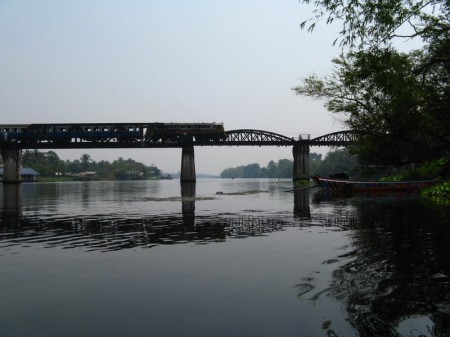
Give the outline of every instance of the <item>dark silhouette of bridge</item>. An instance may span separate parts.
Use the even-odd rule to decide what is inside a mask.
[[[291,146],[295,145],[320,146],[345,146],[355,142],[356,138],[355,133],[351,131],[345,131],[335,132],[311,139],[308,135],[301,135],[297,138],[284,136],[280,134],[262,130],[244,129],[226,131],[220,138],[207,140],[203,139],[198,139],[194,136],[183,136],[176,139],[154,140],[147,139],[144,137],[129,139],[122,139],[118,137],[108,137],[91,139],[87,138],[77,137],[70,138],[62,142],[50,138],[42,137],[37,138],[30,142],[0,139],[0,145],[1,149],[61,149],[106,148],[181,148],[187,145],[200,146]]]
[[[153,138],[146,137],[143,132],[137,133],[132,136],[100,136],[90,137],[85,134],[66,137],[61,139],[32,134],[33,137],[14,138],[0,135],[0,148],[4,163],[4,173],[3,182],[21,182],[20,173],[21,153],[22,149],[86,149],[95,148],[99,149],[124,148],[182,148],[181,181],[195,181],[196,177],[195,173],[194,146],[292,146],[294,159],[293,180],[309,179],[309,146],[346,146],[356,142],[356,134],[351,131],[345,131],[335,132],[311,139],[309,135],[300,135],[296,138],[267,131],[250,129],[227,130],[216,137],[196,137],[192,135],[179,135],[175,137]],[[140,124],[134,124],[134,127],[139,128]]]

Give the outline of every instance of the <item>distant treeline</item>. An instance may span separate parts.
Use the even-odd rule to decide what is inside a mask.
[[[221,178],[292,178],[293,168],[293,160],[282,159],[277,162],[270,161],[266,167],[260,167],[260,165],[256,163],[232,168],[228,168],[221,172]],[[328,176],[331,174],[343,172],[348,173],[357,166],[357,162],[356,158],[348,154],[349,153],[345,150],[337,150],[329,152],[322,160],[322,154],[310,153],[310,172],[322,175],[323,176]]]
[[[22,165],[36,170],[42,178],[59,177],[95,177],[95,179],[108,180],[139,179],[148,179],[154,177],[156,178],[161,176],[161,170],[154,166],[146,166],[145,164],[137,162],[131,159],[126,159],[120,158],[112,162],[103,160],[97,162],[92,159],[89,154],[83,154],[79,159],[71,161],[69,160],[61,160],[57,154],[53,151],[43,152],[26,150],[23,154],[22,161]]]

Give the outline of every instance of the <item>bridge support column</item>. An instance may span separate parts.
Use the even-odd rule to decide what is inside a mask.
[[[189,145],[184,145],[182,148],[182,155],[181,170],[180,181],[183,182],[195,182],[196,180],[195,164],[194,153],[194,148],[193,144],[187,144]]]
[[[22,179],[21,178],[20,172],[22,153],[22,149],[1,149],[1,155],[3,160],[4,166],[3,179],[3,183],[21,183]]]
[[[293,181],[304,180],[310,180],[309,155],[310,151],[309,145],[305,145],[296,143],[293,147]]]

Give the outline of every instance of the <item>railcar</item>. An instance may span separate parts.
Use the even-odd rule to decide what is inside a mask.
[[[29,124],[3,124],[5,125],[0,125],[0,142],[18,142],[22,140],[23,136],[28,129],[29,128]]]
[[[136,142],[143,139],[145,126],[144,124],[84,124],[79,123],[75,124],[31,124],[9,125],[11,124],[0,125],[0,142],[18,142],[27,144],[31,143],[46,142],[62,144],[73,142],[106,142],[110,141],[119,142]]]
[[[92,124],[72,123],[74,124],[8,124],[0,125],[0,142],[15,142],[24,144],[51,143],[62,145],[70,143],[87,142],[107,142],[132,143],[144,141],[153,143],[194,139],[200,142],[210,142],[224,138],[224,128],[223,123],[114,123]]]
[[[213,141],[224,137],[224,127],[223,123],[152,123],[148,125],[145,136],[146,140],[154,142],[163,141],[176,141],[185,138],[195,138],[196,141]]]
[[[120,142],[122,143],[137,142],[143,139],[145,125],[139,124],[76,124],[72,125],[65,137],[76,141],[97,142]]]

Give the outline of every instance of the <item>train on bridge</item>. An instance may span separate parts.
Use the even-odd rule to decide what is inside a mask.
[[[64,144],[81,142],[102,143],[108,142],[127,143],[131,143],[146,142],[150,143],[167,142],[194,139],[201,142],[216,141],[224,138],[224,127],[223,123],[103,123],[95,124],[75,123],[73,124],[8,124],[0,125],[0,143],[19,143],[23,145],[30,145],[40,143],[51,143],[64,145]]]
[[[292,146],[294,161],[293,180],[309,179],[308,159],[310,146],[344,146],[352,143],[357,139],[353,131],[343,131],[325,135],[314,139],[307,137],[291,138],[275,133],[261,130],[247,129],[231,130],[225,131],[223,123],[78,123],[66,124],[0,124],[0,150],[5,169],[5,173],[3,182],[16,183],[20,182],[21,150],[26,149],[64,149],[97,148],[182,148],[182,164],[180,180],[185,182],[195,181],[194,146]]]

